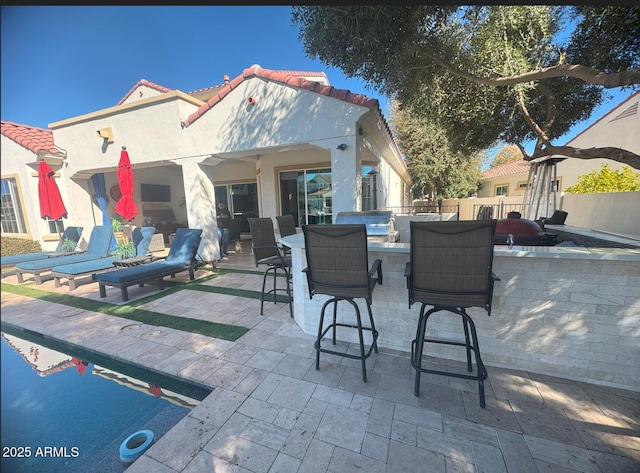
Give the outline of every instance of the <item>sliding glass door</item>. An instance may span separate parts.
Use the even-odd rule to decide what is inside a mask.
[[[284,171],[279,173],[281,215],[293,214],[298,227],[305,224],[332,224],[332,197],[331,174],[330,167],[321,169],[311,169],[291,171]]]

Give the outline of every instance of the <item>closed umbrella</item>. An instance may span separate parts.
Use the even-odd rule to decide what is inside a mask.
[[[115,212],[122,216],[127,220],[131,220],[138,214],[138,210],[133,198],[133,176],[129,157],[125,147],[123,146],[117,172],[118,182],[122,196],[115,206]]]
[[[62,217],[67,218],[67,211],[61,197],[60,191],[55,181],[54,172],[45,161],[39,161],[39,177],[38,186],[40,209],[41,218],[46,219],[58,220]]]

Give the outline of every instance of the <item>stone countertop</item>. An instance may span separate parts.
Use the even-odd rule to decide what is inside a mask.
[[[566,259],[605,260],[611,260],[640,262],[640,249],[612,248],[563,247],[557,246],[517,246],[495,245],[494,256],[499,257],[513,257]],[[410,250],[410,243],[391,243],[371,242],[367,245],[369,250],[387,253],[403,253],[408,254]],[[291,248],[304,248],[304,233],[278,238],[278,242]]]

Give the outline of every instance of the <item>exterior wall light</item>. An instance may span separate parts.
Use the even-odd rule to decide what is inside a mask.
[[[343,143],[341,144],[339,144],[336,149],[343,151],[347,149],[347,145]]]

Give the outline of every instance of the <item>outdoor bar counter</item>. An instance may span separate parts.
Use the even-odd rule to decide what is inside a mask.
[[[594,248],[546,246],[509,246],[495,245],[493,271],[501,279],[495,284],[491,317],[482,309],[472,308],[468,310],[476,324],[482,358],[486,365],[522,370],[633,390],[640,391],[640,249]],[[421,304],[415,304],[409,309],[404,269],[409,259],[410,243],[389,243],[369,242],[369,266],[376,259],[382,259],[383,284],[374,287],[372,309],[380,348],[408,352],[414,337]],[[319,295],[310,300],[305,273],[301,272],[306,266],[303,233],[281,238],[279,242],[291,247],[295,320],[306,334],[316,335],[321,307],[329,296]],[[460,319],[450,314],[439,316],[435,314],[429,322],[437,336],[462,340]],[[427,344],[425,354],[462,361],[464,354],[453,346]],[[354,312],[347,303],[339,304],[339,313],[349,317]],[[352,331],[343,330],[337,338],[355,342]],[[366,311],[364,301],[359,300],[360,309]]]

